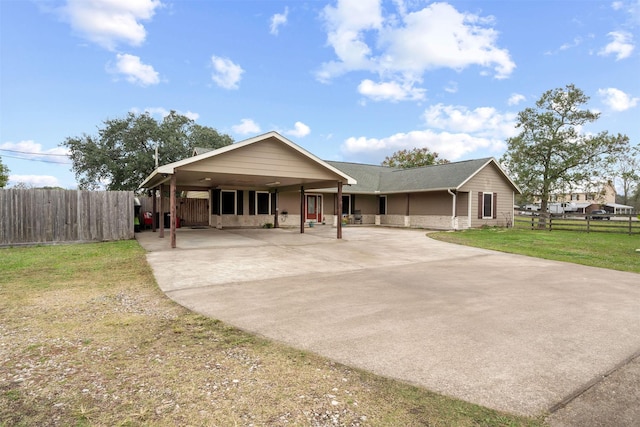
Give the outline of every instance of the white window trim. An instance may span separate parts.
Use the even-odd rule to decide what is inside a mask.
[[[482,219],[493,219],[494,215],[494,208],[495,210],[493,192],[483,192],[483,203],[482,210],[483,216],[482,214]],[[488,216],[485,215],[485,199],[486,195],[490,195],[490,199],[491,209],[490,215]]]
[[[255,205],[255,215],[270,215],[272,214],[271,209],[271,194],[273,194],[268,191],[255,191],[255,201],[254,199]],[[267,194],[268,196],[268,213],[266,214],[258,213],[258,194]]]
[[[237,191],[235,190],[221,190],[220,193],[220,211],[221,215],[237,215]],[[223,193],[233,193],[234,197],[233,198],[233,214],[227,213],[222,213],[224,212],[223,197]]]
[[[388,199],[387,195],[380,195],[380,198],[381,200],[384,199],[384,214],[380,213],[380,215],[387,215],[388,209]]]
[[[344,205],[345,207],[344,199],[345,197],[348,198],[347,204],[347,213],[341,213],[341,215],[350,215],[352,214],[351,209],[351,195],[349,194],[344,194],[342,195],[343,199],[343,205],[342,207],[344,212]]]

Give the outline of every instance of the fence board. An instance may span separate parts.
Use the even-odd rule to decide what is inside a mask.
[[[640,220],[633,214],[608,214],[612,220],[604,220],[584,219],[590,215],[581,214],[583,215],[565,215],[565,217],[560,217],[548,216],[544,217],[538,216],[528,216],[516,215],[514,225],[517,228],[523,228],[547,230],[558,230],[582,232],[620,233],[625,234],[640,234]]]
[[[132,239],[134,235],[134,196],[133,192],[120,191],[110,192],[93,192],[77,190],[0,189],[0,246],[21,245],[48,243],[104,241]]]
[[[176,198],[176,215],[185,226],[205,226],[209,224],[209,200],[200,198]],[[153,212],[153,197],[139,197],[142,212]],[[164,212],[169,212],[169,197],[162,198],[162,205]],[[160,210],[160,199],[157,202],[157,209]],[[159,218],[163,218],[162,214]]]

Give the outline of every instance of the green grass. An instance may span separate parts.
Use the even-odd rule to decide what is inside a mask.
[[[432,238],[443,241],[494,250],[536,257],[616,270],[640,273],[640,252],[635,251],[640,248],[640,236],[632,235],[605,233],[587,233],[571,231],[559,231],[493,228],[486,228],[451,232],[443,232],[428,234]]]
[[[163,426],[167,425],[222,426],[241,425],[282,426],[335,425],[388,426],[541,426],[543,420],[513,416],[341,365],[313,354],[290,348],[244,332],[218,321],[195,314],[169,300],[157,287],[143,251],[135,241],[109,243],[0,249],[0,426]]]

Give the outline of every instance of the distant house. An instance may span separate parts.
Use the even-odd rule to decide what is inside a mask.
[[[588,213],[594,210],[603,209],[610,213],[619,214],[625,214],[633,212],[633,206],[629,206],[616,203],[616,192],[615,188],[611,182],[595,186],[589,190],[574,190],[570,192],[552,194],[550,198],[550,203],[569,203],[574,207],[576,212],[581,214]],[[537,199],[536,203],[541,202]]]
[[[269,222],[282,226],[324,223],[340,227],[343,222],[363,224],[444,229],[457,229],[479,227],[485,225],[507,226],[511,224],[515,195],[521,192],[492,157],[403,170],[388,167],[321,160],[274,131],[211,151],[196,149],[193,157],[158,167],[140,186],[145,189],[170,188],[174,191],[207,191],[209,196],[209,225],[213,228],[259,226]]]

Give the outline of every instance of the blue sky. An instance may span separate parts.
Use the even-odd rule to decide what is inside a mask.
[[[173,109],[240,141],[274,129],[320,158],[377,164],[398,149],[426,146],[452,161],[502,155],[506,147],[505,139],[516,134],[516,113],[534,104],[544,91],[573,83],[591,98],[588,108],[601,112],[601,118],[583,132],[605,131],[628,134],[634,146],[640,142],[640,0],[606,1],[490,1],[344,0],[340,1],[198,0],[0,0],[0,157],[10,169],[10,184],[75,188],[76,182],[61,144],[69,136],[95,135],[104,120],[146,110],[159,119]]]

